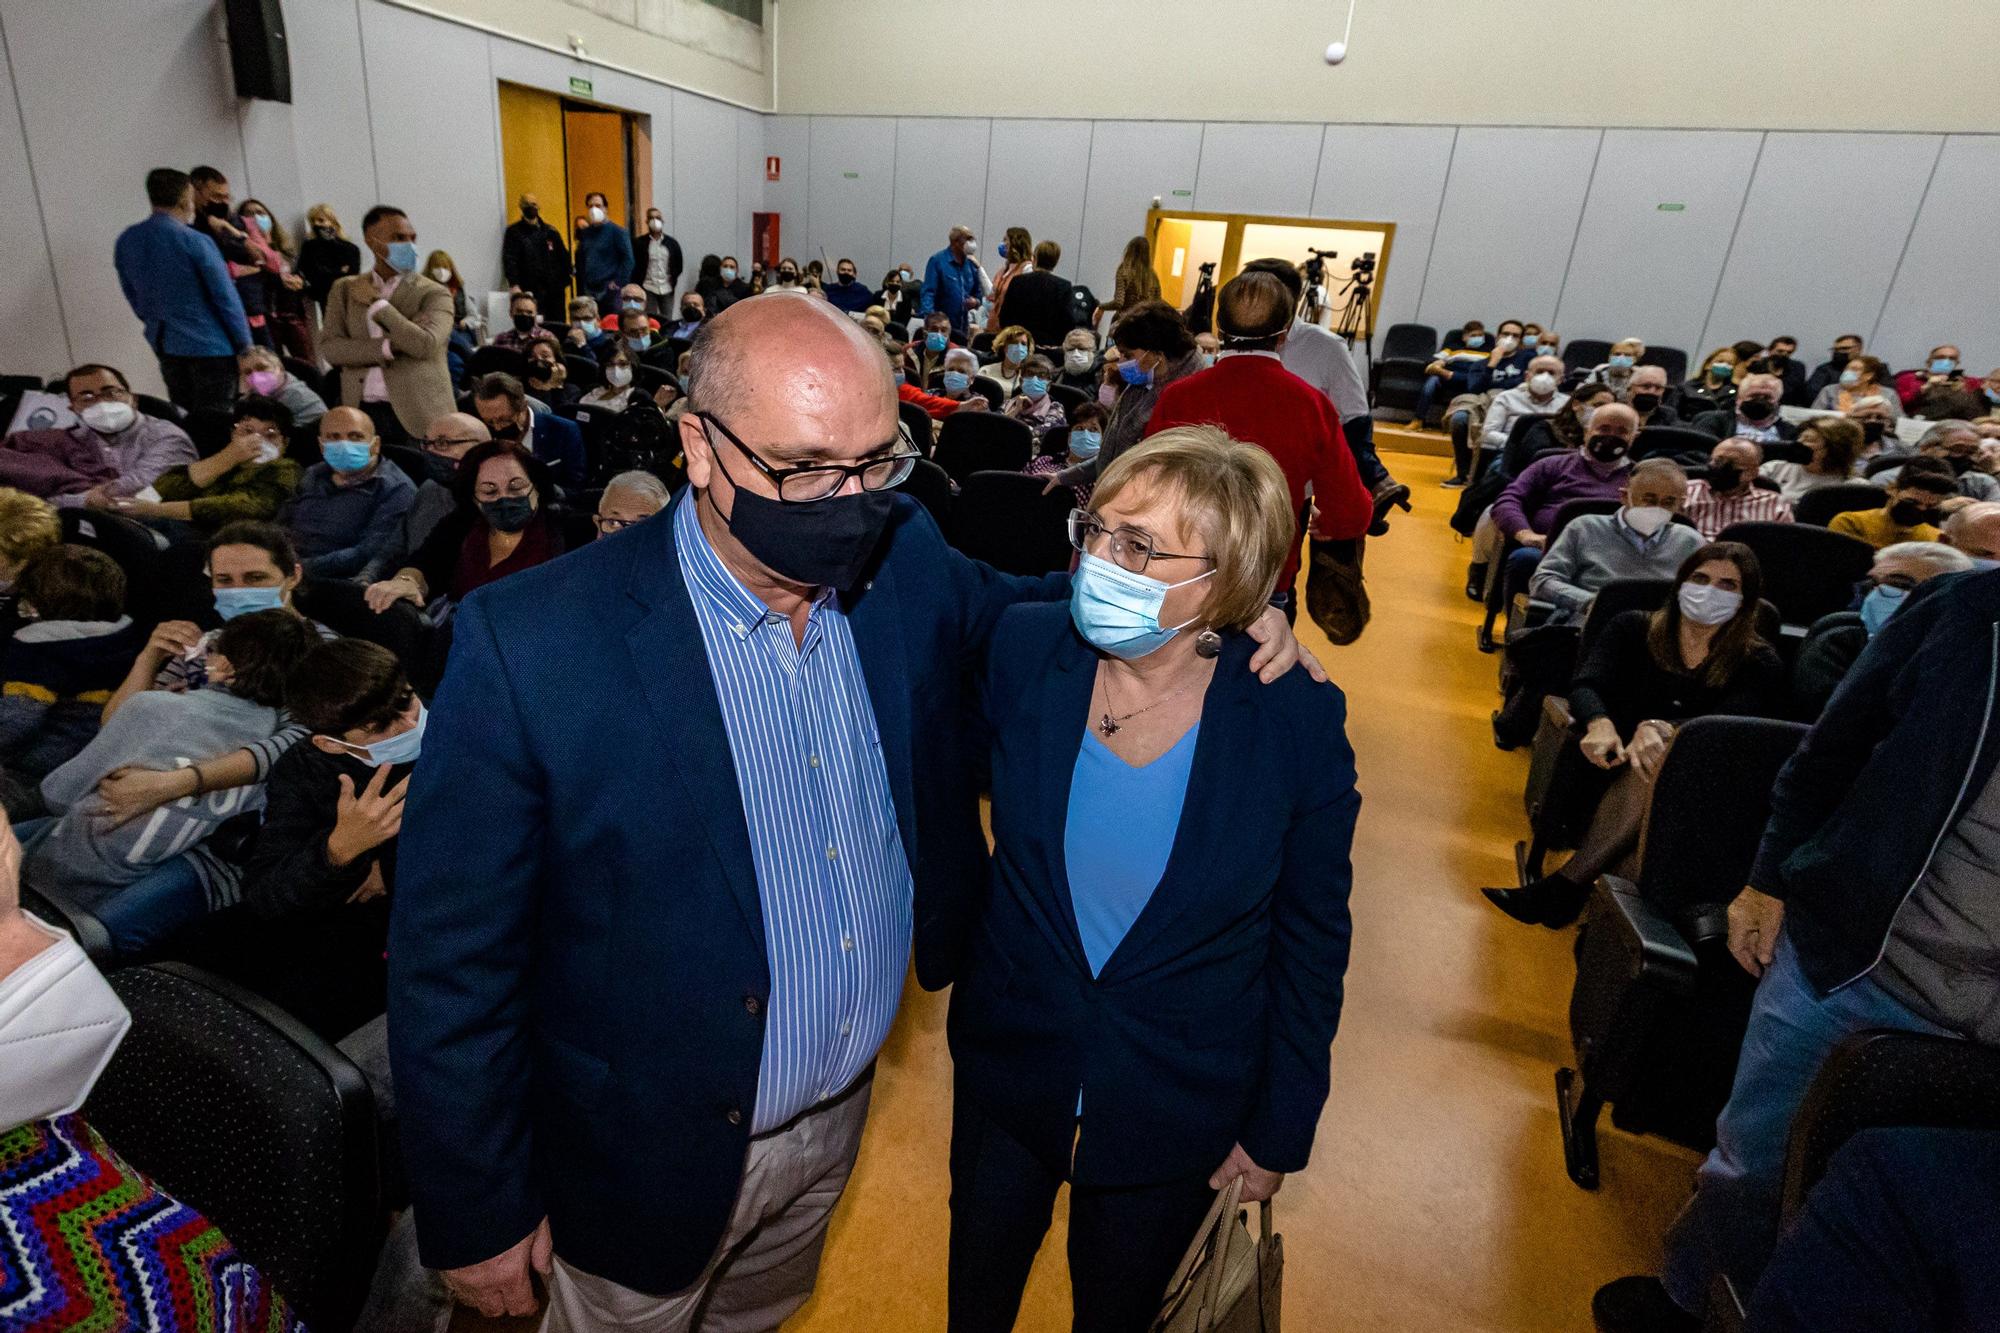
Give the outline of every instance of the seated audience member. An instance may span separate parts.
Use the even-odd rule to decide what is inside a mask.
[[[753,295],[752,285],[743,276],[735,256],[722,256],[716,269],[713,285],[705,276],[698,281],[697,289],[703,295],[709,315],[718,314],[732,304]],[[705,260],[702,273],[708,272]]]
[[[1492,507],[1491,520],[1499,537],[1511,537],[1519,546],[1509,560],[1531,569],[1547,543],[1546,532],[1563,505],[1572,501],[1622,499],[1631,467],[1628,457],[1638,430],[1637,414],[1623,404],[1609,403],[1590,410],[1587,436],[1578,450],[1539,458],[1508,484]]]
[[[1201,354],[1203,369],[1214,365],[1221,352],[1221,345],[1219,337],[1214,332],[1202,331],[1194,334],[1194,340],[1197,350]]]
[[[1564,368],[1560,358],[1538,355],[1530,360],[1524,382],[1499,393],[1486,411],[1481,441],[1482,448],[1496,453],[1503,449],[1515,425],[1525,418],[1555,416],[1569,403],[1570,397],[1558,391]]]
[[[552,412],[561,413],[571,408],[580,400],[581,391],[568,382],[568,369],[555,341],[537,341],[529,350],[525,388],[534,401]]]
[[[1830,359],[1815,369],[1806,382],[1807,396],[1805,401],[1809,403],[1827,388],[1838,383],[1840,376],[1851,362],[1865,351],[1862,337],[1857,334],[1841,334],[1833,342]]]
[[[669,504],[671,497],[666,484],[653,473],[634,470],[615,475],[609,480],[600,496],[594,521],[600,537],[610,536],[659,513]]]
[[[921,284],[907,263],[886,273],[881,287],[877,293],[877,302],[888,312],[888,322],[900,330],[907,329],[910,321],[918,317],[921,291]]]
[[[1023,469],[1027,475],[1053,476],[1060,472],[1079,468],[1095,459],[1101,447],[1107,415],[1104,408],[1093,400],[1079,405],[1068,413],[1067,452],[1060,458],[1039,452]],[[1071,486],[1079,507],[1088,507],[1092,486],[1086,481]]]
[[[1094,395],[1100,381],[1101,369],[1098,364],[1098,352],[1095,336],[1090,329],[1070,329],[1061,340],[1062,369],[1054,382],[1058,385],[1076,389]]]
[[[899,400],[915,404],[935,421],[959,411],[986,410],[989,406],[983,395],[974,394],[958,399],[928,392],[910,379],[907,368],[910,353],[903,343],[892,341],[884,345],[891,362]],[[932,441],[917,440],[916,445],[927,454]]]
[[[236,897],[237,873],[226,852],[203,841],[225,821],[261,808],[263,792],[257,785],[208,792],[198,780],[182,799],[157,807],[150,818],[120,822],[108,817],[97,784],[123,768],[179,767],[274,739],[280,730],[284,679],[318,638],[302,617],[282,610],[245,615],[222,626],[207,654],[207,685],[183,692],[152,690],[130,696],[79,754],[47,775],[40,789],[53,818],[22,825],[29,880],[65,894],[100,917],[120,955],[136,955]]]
[[[326,405],[314,388],[287,371],[278,353],[270,348],[254,345],[238,356],[240,376],[239,391],[241,395],[272,398],[285,406],[291,414],[292,424],[297,427],[314,426],[326,410]]]
[[[577,401],[579,421],[597,413],[615,414],[624,410],[637,390],[634,380],[637,357],[623,346],[614,344],[598,358],[604,383],[583,394]]]
[[[1929,389],[1962,386],[1964,376],[1960,350],[1956,345],[1944,344],[1931,349],[1924,370],[1904,372],[1891,378],[1886,373],[1882,380],[1885,390],[1891,393],[1905,409],[1914,412],[1914,406],[1919,396]]]
[[[1493,350],[1488,359],[1489,375],[1488,392],[1503,392],[1520,386],[1526,378],[1528,364],[1536,354],[1536,349],[1524,344],[1527,326],[1521,321],[1509,319],[1498,324]]]
[[[101,364],[85,364],[72,370],[63,378],[71,412],[78,419],[69,427],[21,431],[7,437],[0,447],[0,486],[9,486],[46,499],[58,507],[114,508],[116,502],[145,490],[167,469],[198,460],[193,442],[178,425],[141,414],[123,373]]]
[[[227,525],[209,541],[207,572],[217,615],[226,623],[246,613],[282,609],[298,615],[292,599],[304,575],[298,555],[284,531],[272,524],[246,521]],[[180,693],[207,685],[207,661],[219,631],[203,631],[190,621],[166,621],[158,625],[122,674],[123,680],[101,707],[106,722],[133,696],[153,689]],[[307,621],[323,640],[337,637],[325,625]]]
[[[1776,375],[1750,374],[1743,377],[1736,389],[1733,407],[1698,414],[1689,424],[1691,428],[1718,438],[1745,438],[1764,446],[1796,440],[1797,428],[1779,417],[1784,384]]]
[[[874,338],[879,341],[885,340],[888,336],[887,312],[878,306],[870,306],[859,318],[864,329]]]
[[[274,765],[267,784],[263,821],[243,868],[241,906],[228,930],[235,979],[272,1001],[329,1041],[337,1041],[385,1011],[388,913],[407,781],[424,739],[425,711],[393,653],[371,642],[346,639],[320,645],[304,655],[286,681],[285,704],[292,719],[311,734]]]
[[[1530,599],[1554,606],[1547,624],[1580,623],[1600,587],[1616,578],[1667,578],[1703,540],[1695,529],[1672,521],[1686,503],[1688,484],[1685,472],[1672,461],[1655,458],[1641,461],[1630,470],[1623,492],[1624,506],[1614,514],[1588,514],[1570,521],[1539,561],[1529,588]]]
[[[1588,373],[1587,382],[1602,383],[1611,388],[1622,404],[1628,401],[1632,382],[1639,360],[1646,350],[1645,342],[1636,338],[1623,338],[1611,346],[1607,361],[1595,367]]]
[[[942,312],[933,312],[924,318],[923,329],[919,338],[910,343],[907,369],[913,382],[926,387],[932,375],[942,367],[945,355],[959,346],[953,337],[948,317]]]
[[[836,260],[834,281],[824,287],[829,300],[836,308],[851,314],[863,312],[874,303],[874,294],[866,285],[858,282],[856,277],[857,271],[854,261],[848,258]]]
[[[1721,441],[1711,450],[1707,477],[1690,481],[1684,511],[1704,539],[1714,541],[1725,528],[1740,522],[1793,522],[1792,505],[1778,492],[1756,486],[1762,463],[1762,450],[1754,441],[1738,438]]]
[[[1752,344],[1738,343],[1739,358],[1751,362],[1748,368],[1751,373],[1768,373],[1778,377],[1782,386],[1781,400],[1785,405],[1806,406],[1812,397],[1806,391],[1806,369],[1797,356],[1797,339],[1789,335],[1781,335],[1772,339],[1767,348],[1759,349]]]
[[[41,551],[61,542],[61,524],[52,506],[44,500],[15,489],[0,487],[0,635],[10,634],[19,622],[17,609],[18,579],[28,560]]]
[[[1898,417],[1887,399],[1893,395],[1877,394],[1857,400],[1845,417],[1861,428],[1863,441],[1858,460],[1865,463],[1884,452],[1897,452],[1907,447],[1898,439]]]
[[[1980,381],[1967,378],[1926,385],[1908,405],[1911,415],[1934,421],[1956,420],[1969,421],[1986,413],[1990,406],[1982,392],[1983,386]]]
[[[234,521],[270,521],[297,492],[303,471],[299,463],[284,455],[293,423],[288,409],[273,397],[239,396],[233,409],[234,427],[229,444],[211,456],[167,470],[153,482],[158,501],[127,499],[116,503],[117,512],[145,521],[188,524],[206,535]]]
[[[0,766],[5,770],[5,796],[11,809],[27,794],[17,782],[36,782],[79,752],[99,730],[104,703],[121,683],[143,636],[125,612],[126,578],[118,565],[103,553],[84,547],[53,545],[39,550],[20,571],[16,585],[24,621],[7,642],[0,660]]]
[[[1674,427],[1682,424],[1675,412],[1666,402],[1669,386],[1668,376],[1664,368],[1656,365],[1638,367],[1633,371],[1629,390],[1623,399],[1639,414],[1642,429],[1649,427]]]
[[[1705,399],[1717,410],[1725,412],[1734,410],[1743,365],[1733,347],[1722,347],[1710,353],[1691,379],[1681,386],[1682,393]]]
[[[1817,718],[1866,645],[1898,611],[1912,590],[1940,575],[1968,572],[1976,567],[1969,554],[1940,543],[1908,542],[1886,547],[1876,553],[1859,611],[1837,612],[1817,622],[1800,650],[1793,671],[1793,699],[1796,716],[1808,720]],[[2000,505],[1988,506],[2000,520]]]
[[[575,423],[556,416],[532,411],[521,382],[502,372],[485,376],[474,389],[474,408],[496,441],[519,442],[549,469],[549,478],[558,486],[581,490],[588,478],[588,458],[581,432]]]
[[[616,337],[615,331],[600,326],[597,303],[592,297],[582,296],[570,299],[567,306],[569,330],[565,337],[567,349],[595,355]]]
[[[706,317],[706,309],[703,296],[698,292],[691,291],[682,295],[679,304],[679,319],[664,330],[670,340],[691,340],[695,337]]]
[[[1598,409],[1617,400],[1607,385],[1584,383],[1574,391],[1563,408],[1546,417],[1531,420],[1512,449],[1503,448],[1481,477],[1479,487],[1460,500],[1462,517],[1477,513],[1471,530],[1472,548],[1466,591],[1470,600],[1479,601],[1486,597],[1489,573],[1502,551],[1509,533],[1500,527],[1495,516],[1496,502],[1515,478],[1515,469],[1525,472],[1534,462],[1552,455],[1577,453],[1583,449],[1586,429]],[[1468,503],[1476,507],[1469,512],[1464,508]],[[1526,566],[1531,569],[1532,559],[1526,559]]]
[[[547,468],[516,441],[497,438],[470,451],[460,465],[454,486],[458,504],[394,576],[368,587],[367,603],[379,613],[400,599],[424,609],[443,599],[453,606],[475,589],[559,556],[565,550],[561,530],[548,511],[554,492]]]
[[[1968,421],[1944,421],[1933,426],[1919,439],[1911,457],[1932,457],[1943,461],[1956,476],[1956,494],[1980,501],[2000,500],[2000,481],[1974,466],[1981,442],[1981,435]],[[1878,486],[1893,486],[1903,470],[1896,466],[1875,473],[1867,479]]]
[[[2000,561],[2000,503],[1977,502],[1959,508],[1949,515],[1941,528],[1943,542],[1971,558],[1982,568],[1991,568]]]
[[[635,355],[642,355],[654,346],[656,334],[650,326],[650,321],[642,312],[624,311],[617,316],[614,327],[617,339]]]
[[[979,366],[978,373],[993,379],[1000,384],[1008,396],[1019,393],[1026,359],[1035,352],[1034,340],[1023,327],[1013,326],[997,331],[993,346],[993,361]]]
[[[509,302],[510,327],[502,331],[492,339],[492,346],[525,353],[536,343],[555,342],[555,334],[543,326],[537,298],[529,291],[513,292]]]
[[[435,526],[458,506],[453,486],[459,463],[471,449],[491,439],[491,434],[478,416],[454,411],[432,422],[422,443],[424,474],[405,519],[399,550],[404,556],[420,547]]]
[[[357,408],[343,406],[330,409],[319,425],[322,461],[305,470],[295,497],[284,510],[282,520],[303,559],[304,572],[316,578],[369,580],[394,556],[406,514],[415,498],[416,486],[394,463],[382,458],[380,440],[371,416]]]
[[[647,315],[646,293],[642,284],[628,283],[619,290],[617,309],[605,313],[599,321],[600,327],[607,330],[622,330],[624,326],[623,316],[631,312],[646,316],[646,328],[649,333],[656,335],[660,333],[661,327],[659,321]]]
[[[1576,853],[1558,870],[1523,888],[1481,890],[1488,899],[1518,921],[1561,929],[1576,920],[1598,875],[1609,871],[1629,878],[1653,784],[1676,728],[1690,718],[1711,715],[1778,716],[1784,697],[1784,667],[1775,650],[1759,638],[1755,628],[1762,587],[1760,566],[1750,548],[1736,543],[1699,544],[1679,560],[1673,598],[1659,611],[1630,610],[1611,618],[1580,665],[1568,697],[1574,724],[1584,728],[1580,746],[1586,760],[1603,770],[1620,770],[1602,797]]]
[[[1762,464],[1761,474],[1778,485],[1780,496],[1795,506],[1804,495],[1823,487],[1848,483],[1853,480],[1857,458],[1863,443],[1862,429],[1857,424],[1844,418],[1822,416],[1799,426],[1797,443],[1809,453],[1808,461],[1774,460]]]
[[[1903,404],[1890,383],[1891,373],[1886,363],[1873,356],[1861,355],[1852,359],[1835,382],[1821,391],[1810,404],[1815,409],[1850,413],[1857,402],[1872,396],[1881,396],[1895,418],[1904,415]]]
[[[1019,392],[1005,402],[1002,410],[1005,415],[1021,420],[1030,426],[1038,440],[1050,430],[1065,425],[1067,420],[1061,404],[1049,394],[1049,382],[1054,373],[1054,365],[1047,357],[1037,353],[1029,357],[1022,366],[1019,381]]]
[[[1947,499],[1956,495],[1956,477],[1941,459],[1919,456],[1903,466],[1896,481],[1887,487],[1883,505],[1879,509],[1846,512],[1835,516],[1829,523],[1829,530],[1862,539],[1877,549],[1905,542],[1936,542],[1941,534],[1935,525],[1942,517],[1942,506]]]
[[[1472,319],[1439,349],[1426,369],[1426,380],[1421,391],[1416,416],[1416,423],[1421,426],[1427,422],[1430,411],[1441,399],[1447,403],[1456,395],[1484,393],[1490,378],[1490,344],[1483,322]]]
[[[1582,384],[1570,393],[1565,407],[1524,428],[1522,439],[1516,451],[1504,451],[1492,466],[1499,476],[1510,479],[1519,473],[1511,470],[1510,452],[1525,460],[1519,470],[1524,472],[1527,465],[1547,455],[1574,451],[1583,448],[1589,424],[1596,410],[1616,402],[1615,394],[1608,386],[1600,384]]]
[[[959,401],[972,397],[985,398],[972,385],[978,373],[977,359],[971,351],[961,348],[952,348],[945,353],[938,385],[944,396]]]

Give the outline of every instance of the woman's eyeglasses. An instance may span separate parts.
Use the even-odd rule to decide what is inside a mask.
[[[1068,517],[1068,531],[1071,544],[1079,553],[1088,553],[1100,537],[1108,538],[1106,557],[1121,568],[1135,574],[1144,573],[1153,559],[1214,561],[1210,556],[1167,552],[1157,549],[1148,535],[1130,526],[1107,528],[1091,510],[1073,509]]]

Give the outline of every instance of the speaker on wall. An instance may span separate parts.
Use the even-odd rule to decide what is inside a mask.
[[[238,96],[287,103],[292,101],[288,49],[280,0],[225,0],[226,21],[235,86]]]

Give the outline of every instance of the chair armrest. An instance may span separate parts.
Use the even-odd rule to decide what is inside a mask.
[[[93,913],[60,894],[23,885],[20,892],[21,906],[27,911],[69,932],[91,961],[103,970],[109,971],[116,963],[115,951],[107,929]]]
[[[1694,950],[1677,926],[1643,899],[1635,885],[1618,877],[1605,874],[1598,879],[1594,895],[1594,920],[1617,930],[1631,948],[1668,987],[1677,992],[1691,992],[1699,964]]]

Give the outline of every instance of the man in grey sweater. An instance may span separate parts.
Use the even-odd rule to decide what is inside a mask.
[[[1683,469],[1668,459],[1647,459],[1633,467],[1623,493],[1623,508],[1611,515],[1587,515],[1569,522],[1540,562],[1529,588],[1530,600],[1553,605],[1548,624],[1580,623],[1600,587],[1618,578],[1672,578],[1682,562],[1703,544],[1696,529],[1672,521],[1685,502],[1689,482]]]

